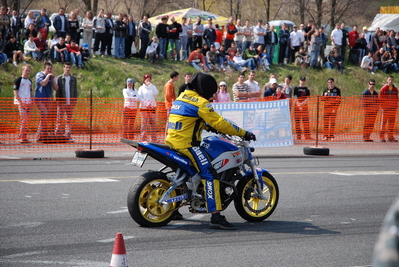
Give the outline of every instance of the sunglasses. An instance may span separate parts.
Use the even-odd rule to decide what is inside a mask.
[[[369,85],[375,85],[375,83],[369,83]]]
[[[220,87],[226,87],[226,85],[220,85]]]

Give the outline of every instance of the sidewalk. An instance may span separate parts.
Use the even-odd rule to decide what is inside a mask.
[[[384,156],[386,155],[399,156],[399,143],[383,143],[379,142],[369,143],[345,143],[332,142],[328,143],[322,143],[318,146],[321,147],[330,148],[330,156],[316,156],[318,157],[354,156]],[[34,160],[55,159],[72,159],[87,160],[84,158],[77,158],[75,154],[76,148],[69,148],[65,147],[63,150],[33,151],[25,150],[13,151],[0,151],[0,160],[15,159],[30,159]],[[303,152],[303,148],[310,145],[299,143],[293,146],[284,147],[258,148],[255,149],[254,156],[259,157],[271,158],[280,157],[316,157],[309,155],[305,155]],[[104,150],[105,158],[123,158],[128,159],[132,157],[135,149],[127,145],[123,146],[96,145],[92,148],[95,150]],[[82,147],[86,150],[87,146]]]

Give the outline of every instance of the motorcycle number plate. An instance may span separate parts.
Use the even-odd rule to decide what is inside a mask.
[[[139,152],[141,151],[136,151],[132,159],[131,164],[139,167],[142,167],[148,155],[147,153]]]

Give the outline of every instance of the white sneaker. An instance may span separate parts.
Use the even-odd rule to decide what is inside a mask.
[[[271,70],[269,66],[266,66],[266,70]]]
[[[13,64],[14,66],[18,66],[17,62],[14,61]]]
[[[376,73],[372,72],[370,73],[374,75]]]

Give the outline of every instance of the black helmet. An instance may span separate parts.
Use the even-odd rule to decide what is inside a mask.
[[[215,79],[212,75],[201,72],[198,72],[193,76],[188,84],[189,88],[194,90],[203,97],[207,99],[208,101],[212,96],[213,98],[213,94],[217,92],[217,83]]]

